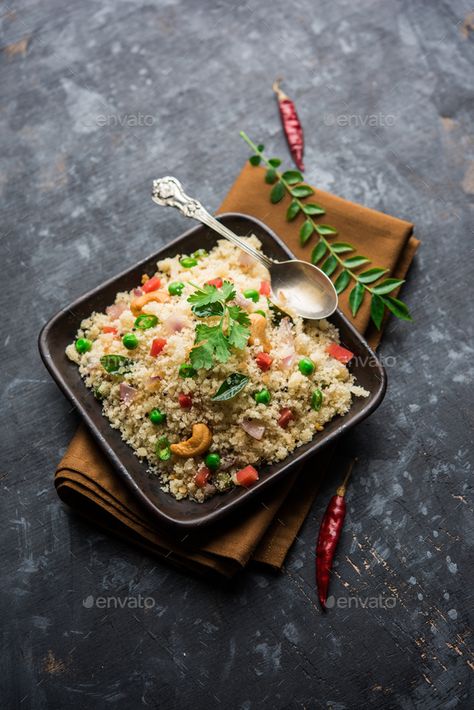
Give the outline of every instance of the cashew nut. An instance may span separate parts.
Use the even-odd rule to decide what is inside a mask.
[[[170,449],[173,454],[183,457],[192,457],[200,455],[209,449],[212,439],[212,435],[208,426],[203,423],[197,423],[192,426],[192,436],[187,440],[175,444],[171,444]]]
[[[168,300],[167,294],[163,292],[159,292],[155,291],[155,292],[146,293],[141,296],[135,298],[131,301],[130,305],[130,309],[133,315],[136,316],[140,315],[147,303],[154,302],[163,303]]]
[[[250,337],[248,342],[251,345],[255,344],[256,339],[259,341],[265,351],[267,352],[272,348],[266,334],[266,324],[267,322],[265,316],[258,313],[251,313],[249,316],[251,322],[250,325]]]

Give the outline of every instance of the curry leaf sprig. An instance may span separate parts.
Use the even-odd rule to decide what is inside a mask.
[[[370,315],[375,326],[380,329],[386,308],[398,318],[407,321],[412,321],[407,305],[401,300],[389,294],[405,282],[401,279],[387,278],[380,280],[388,270],[375,266],[360,272],[360,267],[365,267],[371,262],[367,257],[359,255],[344,256],[356,250],[351,243],[330,241],[339,233],[333,226],[315,221],[326,213],[321,205],[306,201],[314,192],[313,188],[304,182],[304,177],[299,170],[278,171],[282,161],[278,158],[268,158],[264,153],[264,145],[255,143],[241,130],[240,135],[249,146],[253,153],[249,159],[250,165],[257,166],[263,163],[267,168],[264,181],[271,186],[270,201],[276,205],[288,193],[292,199],[285,215],[288,221],[292,221],[299,216],[303,218],[299,233],[300,245],[304,247],[315,234],[319,239],[311,253],[311,263],[319,266],[327,276],[336,276],[334,283],[336,291],[340,295],[352,282],[353,286],[349,295],[349,304],[354,318],[368,293],[371,299]]]
[[[218,362],[223,363],[227,362],[231,354],[232,348],[242,349],[246,346],[250,333],[250,320],[248,314],[239,306],[232,302],[236,295],[235,287],[228,281],[224,281],[221,287],[209,284],[200,287],[195,285],[196,291],[189,296],[187,300],[192,306],[191,310],[199,318],[214,318],[211,323],[198,323],[195,332],[195,342],[190,354],[191,366],[196,369],[211,369]]]

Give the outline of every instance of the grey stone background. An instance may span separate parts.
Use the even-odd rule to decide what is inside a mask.
[[[2,708],[210,708],[469,708],[473,665],[468,615],[472,605],[472,476],[472,199],[474,192],[472,105],[474,41],[472,7],[468,2],[386,0],[270,2],[166,1],[28,2],[2,4],[0,135],[2,216],[2,523],[1,528]],[[307,179],[326,190],[414,222],[423,245],[403,292],[415,319],[413,325],[392,321],[380,352],[395,359],[384,405],[341,445],[341,453],[360,457],[348,498],[348,517],[331,586],[337,605],[324,617],[317,607],[314,586],[314,539],[335,480],[327,481],[280,575],[249,570],[229,587],[220,587],[179,572],[94,529],[62,507],[52,487],[52,473],[79,422],[41,364],[35,343],[40,327],[60,307],[147,254],[188,226],[178,214],[155,207],[148,196],[152,177],[173,173],[211,208],[216,208],[248,155],[237,133],[243,129],[279,156],[288,156],[270,83],[281,74],[305,124]],[[102,609],[85,607],[82,600],[103,595],[153,597],[153,609]],[[393,608],[362,608],[378,595],[395,600]],[[358,605],[341,609],[353,595]]]

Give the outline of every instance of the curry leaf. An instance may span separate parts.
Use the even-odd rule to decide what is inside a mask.
[[[371,313],[371,318],[378,330],[380,330],[381,325],[384,313],[385,307],[381,297],[373,293],[371,303],[371,308],[370,315]]]
[[[236,396],[246,386],[249,381],[249,377],[238,372],[231,374],[226,378],[212,398],[212,401],[226,401]]]
[[[387,272],[387,269],[379,268],[373,268],[359,274],[357,279],[361,282],[365,284],[371,283],[375,281],[380,278],[383,274]]]
[[[320,206],[314,203],[303,204],[303,210],[306,215],[316,216],[325,214],[325,210]]]
[[[327,235],[332,235],[337,234],[337,230],[333,227],[329,225],[323,224],[318,224],[317,226],[316,224],[316,229],[320,235],[326,236]]]
[[[270,199],[273,204],[280,202],[283,198],[285,194],[285,190],[284,186],[282,182],[279,182],[274,185],[270,194]]]
[[[307,243],[314,231],[313,223],[309,220],[305,220],[300,230],[300,243],[302,247]]]
[[[275,169],[271,168],[267,170],[265,177],[265,182],[268,184],[274,184],[277,180],[278,178]]]
[[[337,268],[338,262],[335,256],[331,255],[325,261],[322,265],[321,268],[322,270],[327,276],[331,276],[332,274],[335,270]]]
[[[286,217],[288,221],[292,221],[297,215],[301,209],[299,203],[294,200],[293,200],[288,208],[287,212]]]
[[[412,319],[407,306],[404,302],[394,297],[390,296],[381,296],[382,301],[393,314],[397,317],[402,320],[411,321]]]
[[[113,354],[103,355],[100,359],[100,363],[107,373],[112,374],[124,374],[130,371],[130,370],[133,365],[133,360],[121,355]]]
[[[349,297],[349,304],[351,308],[352,315],[355,317],[363,301],[365,293],[365,287],[361,284],[357,283],[355,287],[351,291]]]
[[[303,181],[304,179],[303,175],[299,171],[295,170],[290,170],[283,173],[282,177],[289,185],[293,185]]]
[[[361,256],[353,256],[355,257],[350,257],[343,262],[344,266],[350,269],[356,268],[370,262],[368,258]]]
[[[322,241],[320,241],[313,250],[311,257],[311,264],[316,265],[327,252],[327,248],[326,244]]]
[[[392,278],[388,278],[383,281],[372,288],[375,293],[379,295],[384,295],[389,293],[397,288],[403,284],[404,280]]]
[[[314,193],[314,191],[310,186],[306,185],[299,185],[291,189],[291,193],[293,197],[298,198],[303,198],[308,196]]]
[[[337,242],[332,244],[332,248],[333,252],[338,253],[344,253],[352,251],[355,249],[351,244],[343,242]]]
[[[350,282],[351,276],[349,272],[344,269],[338,276],[334,284],[337,293],[340,294],[346,289]]]
[[[277,168],[282,164],[279,158],[268,158],[263,154],[264,148],[263,144],[256,144],[241,130],[240,135],[253,152],[249,159],[252,165],[259,165],[262,161],[269,167],[264,174],[267,183],[273,185],[270,194],[271,203],[279,203],[287,191],[293,199],[286,211],[286,219],[290,222],[300,215],[304,217],[299,231],[301,244],[305,246],[315,232],[321,237],[311,253],[311,262],[315,265],[325,259],[322,267],[331,277],[334,273],[335,288],[338,293],[342,293],[349,285],[352,279],[356,282],[349,295],[349,302],[354,317],[362,304],[367,291],[371,297],[371,318],[379,328],[385,307],[401,320],[413,320],[405,303],[389,295],[403,283],[403,279],[383,278],[388,270],[374,266],[358,274],[356,270],[370,263],[370,259],[357,254],[354,246],[347,242],[329,243],[328,237],[338,234],[337,229],[328,224],[317,224],[315,219],[325,213],[324,207],[304,200],[315,192],[311,186],[305,183],[303,174],[298,170],[291,169],[280,173]],[[351,253],[355,253],[343,261],[336,255]],[[343,269],[336,275],[337,265],[342,263]],[[208,310],[217,312],[218,306],[211,306]],[[207,312],[203,307],[202,312]]]

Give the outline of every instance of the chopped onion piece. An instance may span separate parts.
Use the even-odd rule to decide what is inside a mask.
[[[167,318],[164,322],[164,324],[168,332],[171,333],[181,332],[185,327],[189,325],[189,320],[183,316],[173,314]]]
[[[286,370],[290,369],[293,365],[295,361],[295,352],[293,349],[292,351],[288,350],[281,356],[280,360],[280,364],[282,369]]]
[[[250,299],[245,298],[242,294],[238,293],[237,293],[234,299],[234,302],[238,305],[243,308],[249,308],[253,305],[253,301]]]
[[[249,266],[253,264],[254,263],[254,259],[247,253],[243,251],[241,251],[238,258],[239,264],[243,266]]]
[[[125,303],[121,302],[122,303],[117,303],[107,307],[106,310],[107,315],[113,320],[115,320],[119,318],[121,314],[125,311],[127,307]]]
[[[122,382],[120,385],[120,399],[126,404],[130,404],[134,399],[137,393],[136,389],[126,383]]]
[[[241,424],[242,429],[251,437],[257,440],[261,440],[265,432],[265,426],[262,425],[252,420],[243,420]]]

